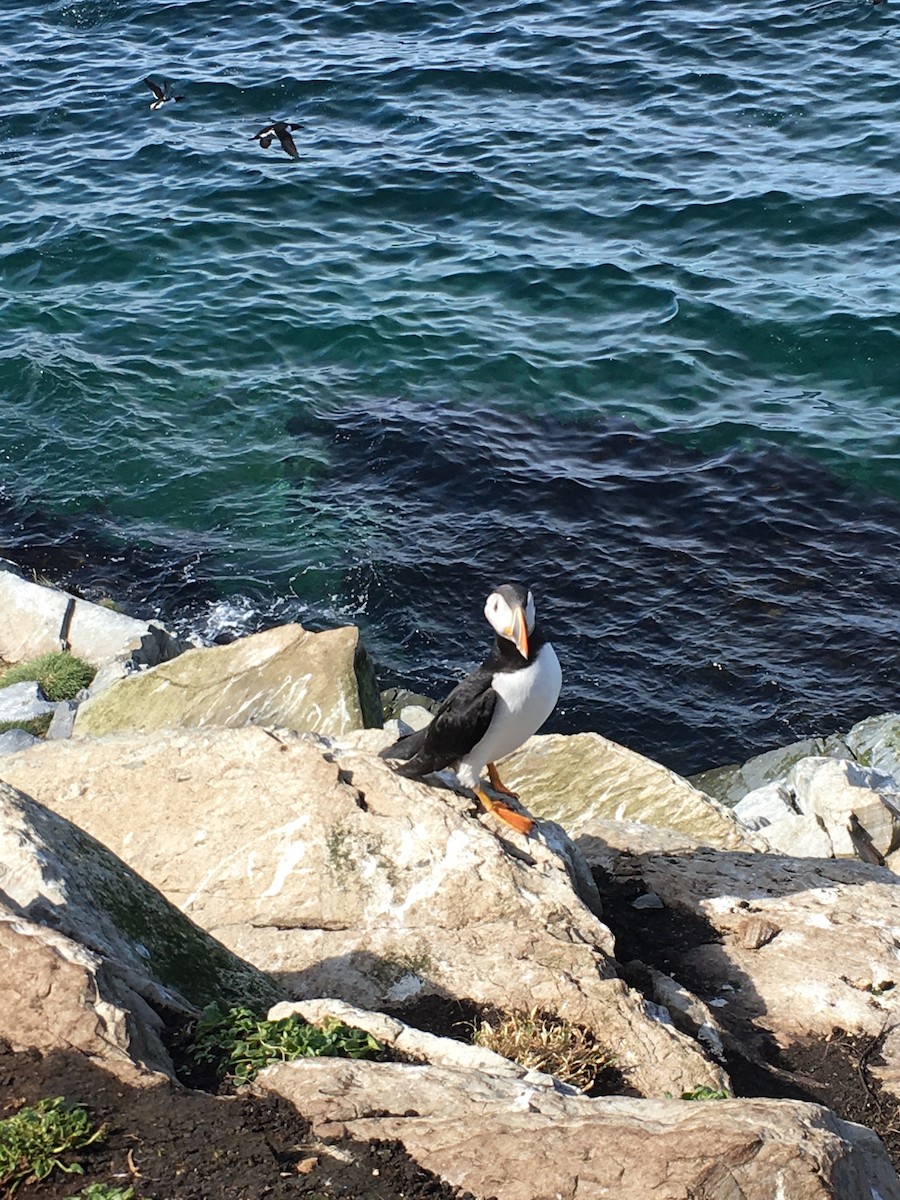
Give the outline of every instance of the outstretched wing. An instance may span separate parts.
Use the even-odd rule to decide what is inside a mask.
[[[287,154],[296,159],[300,158],[296,145],[288,127],[277,128],[277,133],[282,147]]]
[[[144,82],[154,95],[158,101],[163,101],[165,98],[165,90],[149,78],[145,78]]]

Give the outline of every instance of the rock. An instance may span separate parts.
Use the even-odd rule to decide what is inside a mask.
[[[789,1101],[743,1100],[697,1102],[574,1097],[520,1078],[492,1074],[489,1069],[460,1071],[444,1066],[310,1058],[268,1068],[257,1078],[257,1090],[286,1098],[310,1121],[316,1136],[399,1139],[418,1163],[461,1189],[500,1200],[545,1200],[549,1197],[613,1197],[617,1200],[696,1198],[700,1200],[827,1200],[900,1200],[900,1185],[877,1135],[861,1126],[842,1121],[818,1105]]]
[[[858,857],[865,861],[880,863],[900,844],[900,794],[893,778],[848,760],[825,757],[806,757],[795,763],[782,783],[769,785],[747,794],[736,806],[735,813],[749,828],[759,830],[773,849],[796,855],[831,857]]]
[[[314,634],[293,623],[238,640],[230,645],[191,650],[173,661],[123,679],[80,707],[75,724],[75,736],[96,735],[123,729],[145,731],[182,726],[272,724],[298,730],[313,730],[336,734],[354,728],[382,724],[372,665],[354,626]]]
[[[355,749],[352,739],[376,740],[376,731],[364,731],[340,741],[250,728],[157,733],[43,744],[11,759],[8,778],[99,837],[235,953],[274,973],[296,998],[329,995],[369,1007],[402,1008],[433,992],[509,1010],[534,1007],[590,1029],[611,1049],[631,1088],[647,1094],[675,1093],[703,1084],[720,1088],[727,1079],[692,1040],[659,1019],[615,974],[610,932],[572,891],[580,855],[558,827],[540,822],[537,836],[526,839],[456,794],[402,778],[372,751]]]
[[[783,780],[792,767],[803,758],[814,756],[852,757],[839,734],[829,738],[810,738],[757,755],[743,763],[714,768],[689,777],[692,784],[729,807],[734,807],[749,793]]]
[[[765,844],[740,826],[732,813],[668,769],[593,732],[568,736],[558,735],[538,736],[529,740],[522,748],[502,761],[501,774],[506,785],[521,793],[521,801],[532,815],[560,822],[574,838],[587,829],[596,820],[638,820],[648,825],[673,830],[720,848],[751,848]]]
[[[422,708],[432,713],[436,710],[440,702],[424,695],[409,690],[405,688],[391,688],[381,692],[381,699],[385,720],[396,720],[404,707],[411,707]]]
[[[37,682],[28,680],[0,688],[0,721],[6,722],[13,721],[29,721],[54,712],[55,705],[45,699]]]
[[[40,739],[20,728],[13,728],[0,735],[0,756],[15,754],[37,743]]]
[[[767,786],[782,783],[792,768],[803,759],[824,757],[852,760],[890,776],[900,785],[900,713],[888,713],[866,719],[853,726],[848,733],[808,739],[755,756],[745,763],[715,768],[691,777],[689,782],[728,806],[734,806],[748,794]]]
[[[72,653],[97,666],[120,657],[133,659],[139,665],[153,665],[180,654],[188,644],[175,638],[159,625],[139,621],[100,605],[76,598],[62,591],[29,582],[0,563],[0,658],[13,664],[60,648],[68,606],[72,606],[66,637]]]
[[[706,1003],[714,1003],[723,1022],[738,1040],[749,1046],[767,1032],[782,1046],[806,1037],[826,1039],[838,1028],[853,1036],[876,1039],[900,1023],[900,892],[896,876],[886,869],[858,861],[728,852],[700,848],[678,853],[628,855],[625,862],[629,877],[657,893],[670,911],[699,923],[698,943],[684,954],[681,964]],[[868,1068],[893,1095],[900,1096],[900,1041],[884,1043],[882,1064]],[[579,843],[591,859],[591,847],[584,838]]]
[[[61,701],[56,704],[54,714],[46,734],[47,740],[60,740],[68,738],[72,735],[78,704],[74,701]]]
[[[431,722],[433,715],[429,710],[420,706],[409,705],[405,705],[401,711],[399,717],[399,721],[403,723],[410,731],[417,731],[425,727]]]
[[[283,1020],[295,1015],[305,1022],[319,1025],[336,1020],[352,1028],[361,1029],[369,1033],[391,1052],[408,1060],[450,1068],[455,1071],[485,1072],[491,1076],[524,1080],[538,1088],[575,1096],[583,1095],[579,1089],[544,1073],[520,1065],[485,1047],[438,1036],[422,1031],[384,1014],[363,1009],[332,998],[318,998],[297,1002],[283,1001],[269,1009],[267,1016],[270,1021]]]
[[[279,992],[271,980],[236,958],[176,910],[164,897],[89,835],[6,784],[0,782],[0,1035],[16,1049],[36,1047],[45,1053],[57,1049],[79,1049],[118,1073],[131,1074],[135,1065],[172,1074],[172,1064],[160,1038],[163,1012],[187,1013],[215,998],[233,1002],[271,1003]]]
[[[884,774],[892,776],[896,783],[900,786],[900,713],[889,713],[867,719],[853,726],[846,736],[846,744],[851,753],[862,765],[871,767]]]

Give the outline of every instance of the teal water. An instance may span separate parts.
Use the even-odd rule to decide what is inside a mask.
[[[5,90],[0,98],[0,553],[49,568],[83,589],[110,589],[214,638],[297,617],[313,625],[348,619],[362,623],[385,679],[438,692],[481,655],[483,595],[504,576],[533,583],[567,677],[556,727],[599,729],[687,771],[897,706],[900,653],[900,133],[896,6],[854,0],[784,3],[376,1],[299,4],[226,0],[60,0],[6,5],[0,15]],[[251,139],[272,117],[300,122],[298,162]],[[184,100],[151,112],[144,76],[170,81]]]

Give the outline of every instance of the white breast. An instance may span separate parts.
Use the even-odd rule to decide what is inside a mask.
[[[560,664],[551,644],[545,642],[533,661],[526,668],[494,675],[493,686],[497,699],[488,732],[459,765],[457,773],[463,786],[474,787],[488,762],[496,761],[515,750],[541,727],[555,707],[560,691],[562,678]]]

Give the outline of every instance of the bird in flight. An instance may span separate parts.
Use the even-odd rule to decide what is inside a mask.
[[[276,121],[254,134],[251,140],[258,140],[261,147],[267,149],[275,138],[277,138],[284,152],[295,160],[300,158],[291,131],[300,129],[301,125],[280,121]]]
[[[173,95],[171,87],[168,83],[160,85],[149,78],[145,78],[144,82],[153,94],[154,98],[150,103],[149,107],[153,110],[158,110],[165,104],[170,101],[180,101],[185,98],[180,95]]]

